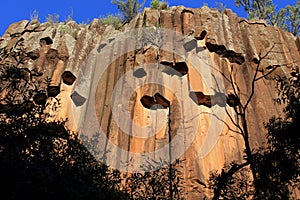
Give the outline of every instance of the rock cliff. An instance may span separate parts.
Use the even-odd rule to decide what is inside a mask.
[[[243,158],[244,144],[242,136],[234,132],[234,123],[235,118],[234,105],[230,104],[229,97],[236,89],[239,93],[239,101],[245,102],[251,94],[251,82],[259,62],[258,75],[266,75],[270,69],[277,68],[273,73],[256,82],[254,95],[247,111],[247,119],[250,135],[251,148],[255,148],[263,145],[265,138],[264,122],[274,115],[281,115],[282,109],[273,102],[276,95],[274,76],[289,76],[289,67],[300,65],[300,39],[278,28],[267,25],[264,21],[243,19],[227,9],[222,13],[206,7],[195,9],[180,7],[172,7],[168,10],[154,10],[146,9],[119,30],[115,30],[112,26],[100,25],[99,20],[95,19],[88,25],[79,25],[72,21],[53,24],[47,22],[41,24],[37,21],[23,21],[12,24],[0,39],[0,59],[1,75],[8,70],[15,70],[19,76],[13,77],[8,76],[0,86],[0,113],[6,113],[13,109],[28,109],[35,104],[52,104],[59,99],[60,105],[57,110],[53,111],[56,119],[67,120],[68,129],[79,131],[91,138],[94,130],[103,132],[98,148],[102,152],[110,151],[105,162],[110,165],[123,171],[138,171],[140,165],[146,165],[146,161],[150,161],[160,159],[182,159],[183,174],[189,198],[208,195],[204,186],[211,170],[221,170],[224,164],[233,160],[241,161]],[[233,84],[225,77],[230,77],[231,68],[234,72],[232,78]],[[228,113],[233,116],[233,120],[229,117]],[[126,167],[121,166],[125,161]],[[95,154],[100,159],[101,155]]]

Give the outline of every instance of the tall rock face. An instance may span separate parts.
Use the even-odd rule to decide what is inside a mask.
[[[272,27],[259,20],[248,21],[239,17],[230,10],[226,10],[222,13],[206,7],[195,9],[180,7],[173,7],[168,10],[154,10],[146,9],[129,23],[124,25],[119,31],[110,26],[104,26],[96,19],[89,25],[79,25],[72,21],[57,24],[22,21],[11,25],[0,39],[0,56],[1,76],[9,69],[18,71],[19,77],[8,77],[0,86],[0,112],[5,113],[17,107],[18,110],[29,109],[31,105],[48,103],[54,105],[58,98],[61,105],[54,111],[55,119],[66,120],[68,128],[91,138],[100,131],[100,141],[97,147],[100,153],[94,155],[100,159],[103,152],[107,152],[105,163],[123,171],[140,171],[140,166],[152,161],[181,159],[184,181],[184,187],[188,195],[187,199],[204,197],[210,195],[205,186],[211,170],[221,170],[224,164],[235,160],[240,163],[243,159],[244,142],[234,123],[237,123],[233,105],[228,101],[230,94],[237,92],[241,102],[245,104],[251,94],[253,77],[257,72],[257,77],[266,76],[255,82],[254,94],[246,113],[250,137],[251,148],[256,148],[264,144],[265,134],[263,123],[273,116],[282,114],[282,109],[273,102],[276,95],[274,76],[289,76],[289,67],[300,66],[300,53],[299,38],[276,27]],[[158,168],[162,165],[152,164]],[[268,75],[275,68],[274,72]]]

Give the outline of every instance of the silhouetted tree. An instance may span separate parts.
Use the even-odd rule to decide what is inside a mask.
[[[235,126],[240,131],[236,132],[244,137],[245,151],[244,162],[240,163],[233,161],[222,169],[221,173],[211,172],[209,183],[209,187],[214,191],[213,199],[218,199],[221,197],[225,199],[247,199],[250,197],[254,199],[288,199],[293,198],[292,191],[299,186],[300,147],[299,142],[300,138],[298,133],[299,127],[300,104],[299,99],[300,95],[299,68],[295,65],[288,79],[276,75],[276,80],[278,84],[279,97],[277,100],[278,103],[284,103],[286,106],[284,110],[285,114],[284,118],[277,118],[273,117],[265,126],[267,130],[267,142],[266,146],[256,149],[251,148],[249,142],[249,133],[247,125],[247,121],[245,113],[248,106],[255,91],[255,82],[271,74],[280,65],[268,66],[269,71],[258,77],[258,69],[263,59],[265,59],[272,49],[264,55],[260,57],[257,63],[257,67],[252,80],[250,94],[245,103],[241,102],[238,106],[234,108],[237,115],[237,122],[228,114]],[[232,74],[233,67],[227,80],[236,87]],[[237,87],[234,93],[239,96]],[[250,171],[251,176],[247,175]]]
[[[267,148],[262,149],[255,154],[255,163],[258,174],[258,194],[262,195],[256,198],[260,199],[263,197],[269,199],[288,199],[293,198],[292,190],[299,186],[300,168],[299,170],[300,162],[300,137],[299,133],[300,125],[300,77],[299,68],[296,67],[291,70],[290,77],[288,78],[277,77],[278,89],[279,94],[277,102],[286,105],[284,110],[285,116],[276,118],[274,117],[270,119],[268,123],[265,124],[267,131],[267,138],[268,144]]]
[[[182,180],[180,169],[180,163],[178,160],[170,166],[158,170],[154,170],[148,165],[146,170],[150,171],[144,173],[122,174],[117,170],[112,169],[96,160],[86,148],[86,147],[76,133],[69,131],[65,128],[65,122],[56,121],[50,122],[46,120],[49,115],[44,113],[44,106],[35,106],[30,110],[25,112],[21,115],[10,114],[0,115],[0,181],[2,186],[0,188],[1,195],[7,199],[114,199],[157,199],[161,198],[168,199],[182,199],[184,195],[183,193]],[[92,144],[97,137],[97,133],[94,138],[82,138]],[[169,193],[170,186],[172,189],[172,198]]]
[[[20,115],[1,115],[0,120],[0,169],[1,185],[0,189],[2,197],[6,199],[86,199],[119,199],[123,195],[113,189],[105,185],[101,172],[107,169],[95,160],[82,144],[75,133],[66,130],[63,122],[56,121],[50,122],[46,122],[47,114],[44,114],[42,106],[38,106]]]
[[[143,166],[149,172],[129,174],[120,172],[102,163],[94,157],[94,150],[97,151],[97,142],[99,138],[99,133],[95,133],[91,139],[80,135],[67,129],[65,121],[58,121],[46,111],[52,108],[54,113],[59,106],[59,99],[55,98],[49,99],[39,86],[46,82],[41,74],[37,74],[26,67],[24,60],[27,55],[22,40],[7,52],[4,48],[0,49],[0,135],[0,186],[1,199],[109,199],[181,199],[184,194],[181,185],[182,179],[179,160],[168,166],[165,162],[160,164],[168,167],[156,170],[149,166]],[[11,60],[6,63],[6,59]]]

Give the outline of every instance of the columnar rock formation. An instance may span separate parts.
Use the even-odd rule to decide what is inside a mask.
[[[16,106],[23,107],[30,104],[41,104],[59,99],[61,104],[55,114],[57,119],[68,119],[67,126],[74,131],[82,127],[89,114],[87,106],[89,101],[94,94],[97,120],[111,143],[126,151],[138,153],[154,152],[154,160],[156,151],[178,136],[182,137],[178,145],[183,145],[185,150],[181,156],[186,189],[190,198],[203,196],[206,190],[205,186],[210,170],[220,170],[226,162],[243,160],[244,143],[241,136],[229,130],[228,126],[234,127],[229,117],[224,112],[225,108],[234,117],[234,99],[229,98],[233,91],[232,84],[221,75],[229,76],[230,68],[234,69],[234,80],[239,88],[239,101],[245,101],[251,93],[251,81],[259,61],[259,75],[267,74],[270,69],[277,68],[273,73],[256,82],[254,96],[247,111],[247,120],[250,133],[251,148],[263,146],[265,135],[263,123],[274,115],[280,115],[282,109],[274,104],[274,99],[276,95],[274,75],[289,76],[289,67],[300,65],[300,40],[289,33],[258,20],[248,21],[239,17],[230,10],[226,10],[222,13],[206,7],[195,9],[180,7],[173,7],[168,10],[153,10],[147,9],[117,31],[111,26],[100,25],[99,20],[95,19],[90,25],[78,25],[73,21],[57,24],[22,21],[11,25],[0,39],[0,65],[2,70],[14,65],[20,74],[16,88],[9,84],[13,81],[9,78],[0,85],[0,112],[4,113]],[[135,29],[139,31],[151,27],[155,30],[161,28],[174,31],[180,36],[173,36],[172,53],[150,43],[132,50],[121,43],[114,43],[122,32]],[[112,60],[100,77],[86,76],[91,78],[84,89],[80,89],[83,73],[89,72],[95,76],[97,68],[101,68],[103,63],[96,55],[108,49],[111,51],[104,53]],[[122,122],[133,128],[128,133],[119,127],[113,113],[114,108],[121,114],[123,108],[130,111],[130,118]],[[149,137],[138,137],[134,130],[134,124],[147,128],[143,130]],[[166,66],[162,71],[162,75],[152,74],[147,65],[154,64],[152,68]],[[116,166],[122,155],[117,151],[112,153],[116,156],[112,164]],[[136,81],[141,85],[133,90],[125,85]],[[116,93],[115,88],[121,79],[123,87]],[[207,79],[212,81],[213,89],[206,83]],[[215,79],[223,82],[223,87],[218,85]],[[115,57],[124,48],[125,54]],[[125,73],[131,73],[130,79],[126,79]],[[149,84],[157,81],[164,84]],[[116,46],[107,48],[111,43]],[[205,75],[205,68],[210,68]],[[182,37],[182,41],[174,41]],[[162,40],[162,45],[168,45]],[[93,86],[95,94],[91,93]]]

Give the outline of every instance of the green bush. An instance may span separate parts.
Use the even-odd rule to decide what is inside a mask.
[[[139,3],[138,0],[112,0],[112,3],[116,5],[122,14],[125,20],[126,21],[128,22],[132,19],[143,9],[145,2],[145,0],[142,2],[144,3]]]
[[[168,3],[166,1],[152,0],[150,5],[151,7],[149,8],[153,9],[164,10],[168,9]]]
[[[115,15],[110,14],[110,15],[105,16],[107,17],[100,17],[100,24],[103,25],[112,25],[117,29],[119,29],[121,27],[122,23],[122,17],[119,15]]]
[[[160,1],[158,0],[152,0],[150,5],[151,7],[151,9],[159,9],[160,5]]]

